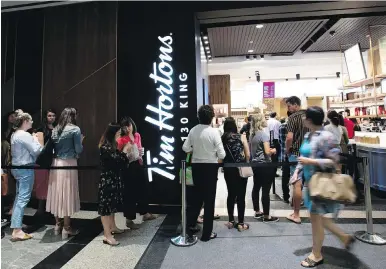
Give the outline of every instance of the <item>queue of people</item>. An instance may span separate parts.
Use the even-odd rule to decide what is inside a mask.
[[[100,214],[105,236],[103,243],[113,246],[120,244],[114,239],[113,235],[123,233],[124,229],[119,229],[115,223],[114,214],[123,207],[128,229],[140,228],[132,223],[136,216],[137,211],[142,215],[143,221],[152,220],[157,217],[149,212],[148,203],[148,186],[143,167],[143,160],[144,150],[141,143],[141,138],[131,118],[126,117],[119,123],[110,123],[102,137],[99,144],[100,154],[100,160],[102,168],[98,196],[98,213]],[[31,128],[33,123],[31,115],[21,110],[17,110],[7,115],[7,119],[3,121],[2,150],[2,166],[36,166],[37,158],[46,155],[52,158],[51,166],[62,167],[76,167],[80,156],[83,150],[83,142],[84,136],[76,123],[77,115],[77,109],[68,107],[64,109],[56,122],[56,112],[50,109],[45,112],[42,126],[35,130]],[[5,175],[12,175],[16,183],[16,195],[10,212],[12,233],[11,242],[23,241],[33,238],[30,233],[31,227],[22,224],[25,208],[29,202],[33,191],[39,202],[37,211],[35,215],[37,222],[45,212],[50,213],[55,217],[55,223],[54,231],[55,235],[61,234],[62,240],[76,235],[80,232],[71,226],[71,216],[80,210],[78,175],[78,169],[13,169],[7,172],[2,170],[2,180]],[[2,218],[4,215],[4,203],[2,203]],[[51,144],[54,152],[49,153]]]
[[[324,237],[324,229],[327,229],[339,238],[345,248],[349,249],[355,240],[353,236],[342,231],[325,215],[331,213],[337,215],[342,207],[338,202],[321,202],[312,200],[309,194],[308,185],[312,176],[319,171],[328,171],[332,173],[340,173],[340,169],[336,166],[345,147],[348,143],[348,132],[344,126],[344,122],[335,111],[330,111],[327,116],[332,123],[331,127],[323,127],[326,115],[321,107],[310,107],[305,110],[301,109],[301,102],[298,97],[293,96],[286,99],[288,110],[288,120],[281,123],[275,120],[276,115],[272,113],[268,124],[263,114],[257,113],[248,117],[245,124],[238,134],[235,120],[231,117],[226,118],[224,124],[224,132],[221,136],[210,124],[214,116],[213,108],[207,105],[201,107],[198,111],[199,124],[191,130],[183,146],[183,150],[187,153],[192,154],[192,172],[195,194],[188,197],[188,219],[187,224],[188,240],[192,240],[192,235],[200,230],[189,229],[194,225],[203,204],[205,208],[203,231],[201,240],[206,241],[217,238],[217,234],[213,230],[213,222],[214,204],[216,193],[218,163],[242,163],[249,162],[263,164],[267,164],[277,159],[283,162],[297,162],[297,165],[284,166],[282,172],[284,201],[289,203],[290,197],[289,185],[293,187],[292,203],[295,211],[286,218],[295,224],[301,224],[300,208],[303,203],[310,213],[313,233],[313,244],[312,253],[300,264],[304,267],[314,267],[324,262],[321,251]],[[250,225],[244,222],[246,189],[248,178],[242,177],[239,168],[224,166],[224,175],[228,191],[227,205],[228,215],[228,222],[224,225],[229,229],[236,228],[241,232],[249,229]],[[252,198],[255,213],[254,217],[261,219],[264,223],[277,222],[278,218],[270,215],[270,202],[269,193],[276,174],[276,169],[269,165],[259,165],[253,168],[253,183]],[[235,221],[234,212],[235,203],[238,210],[238,222]],[[260,190],[262,190],[261,200],[263,207],[260,211]],[[245,134],[249,133],[249,140]]]
[[[284,162],[298,162],[298,165],[283,169],[283,185],[284,201],[289,202],[290,198],[288,185],[294,186],[292,200],[294,211],[287,219],[297,224],[301,224],[300,211],[302,201],[311,214],[313,237],[313,251],[301,264],[305,267],[313,267],[324,262],[321,250],[325,227],[338,237],[346,248],[350,248],[354,240],[352,236],[341,231],[331,220],[323,216],[329,213],[338,214],[341,205],[334,202],[317,202],[310,199],[308,184],[313,174],[319,171],[330,171],[337,174],[341,169],[335,165],[348,142],[349,132],[344,125],[344,120],[333,110],[326,115],[331,123],[323,128],[325,115],[321,107],[310,107],[305,110],[301,109],[301,100],[294,96],[286,99],[288,110],[288,120],[282,124],[275,120],[276,115],[272,114],[268,123],[263,114],[257,113],[248,117],[242,131],[238,133],[235,119],[227,117],[223,125],[224,132],[220,134],[211,124],[215,115],[212,107],[207,105],[201,106],[198,111],[199,124],[192,128],[182,148],[185,152],[192,155],[192,172],[194,184],[192,194],[188,196],[187,228],[189,241],[197,230],[191,228],[195,226],[201,210],[204,206],[203,230],[201,240],[208,241],[216,238],[217,234],[213,230],[213,224],[218,173],[218,163],[242,163],[249,162],[261,164],[253,168],[253,182],[252,199],[255,212],[254,216],[266,223],[277,222],[278,218],[270,214],[270,190],[275,178],[276,169],[269,165],[263,166],[277,160]],[[120,243],[114,238],[114,234],[122,234],[125,230],[117,227],[114,215],[122,206],[128,229],[139,229],[138,225],[133,222],[138,211],[144,221],[152,220],[157,217],[149,212],[148,192],[149,188],[143,165],[144,150],[140,135],[133,120],[125,116],[120,123],[113,122],[108,125],[99,142],[101,173],[98,196],[98,212],[101,217],[104,233],[103,243],[115,247]],[[4,131],[4,151],[2,146],[2,156],[10,153],[11,158],[1,158],[15,166],[24,166],[35,165],[36,160],[48,143],[53,143],[54,153],[52,165],[60,167],[77,166],[77,161],[83,150],[83,135],[76,123],[77,113],[76,108],[65,108],[56,122],[56,113],[52,110],[48,110],[43,121],[43,126],[36,131],[30,132],[33,123],[31,115],[20,110],[16,111],[7,119],[11,122]],[[56,222],[54,230],[57,235],[61,234],[63,239],[76,235],[80,232],[71,226],[71,216],[80,210],[78,179],[78,169],[56,169],[50,170],[12,169],[11,173],[16,181],[16,195],[11,214],[12,241],[23,241],[33,238],[30,234],[24,231],[22,222],[25,208],[29,201],[34,185],[40,201],[46,199],[45,211],[54,215]],[[237,228],[242,233],[250,228],[249,224],[244,222],[247,179],[237,167],[224,167],[224,175],[228,190],[227,206],[228,214],[228,221],[225,225],[229,229]],[[235,203],[237,206],[238,216],[236,224],[234,213]],[[44,203],[38,203],[40,212]],[[260,200],[263,206],[261,211]]]

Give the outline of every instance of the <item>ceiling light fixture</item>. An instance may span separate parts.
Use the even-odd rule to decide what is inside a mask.
[[[255,50],[250,49],[252,50],[248,50],[248,53],[251,53]]]
[[[255,28],[260,29],[264,27],[264,25],[260,24],[259,24],[255,26],[257,27]]]
[[[210,49],[208,46],[204,48],[207,50],[208,52]]]
[[[206,40],[209,38],[207,36],[203,36],[203,39]]]
[[[207,44],[210,42],[207,40],[205,40],[204,43]]]
[[[254,43],[253,42],[253,40],[249,41],[250,44]]]

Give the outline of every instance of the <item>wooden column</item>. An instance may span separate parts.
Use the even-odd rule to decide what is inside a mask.
[[[230,82],[230,75],[211,75],[213,76],[209,76],[209,104],[228,104],[228,114],[230,117],[231,113],[231,103]]]

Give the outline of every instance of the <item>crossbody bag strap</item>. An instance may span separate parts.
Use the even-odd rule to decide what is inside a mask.
[[[228,145],[227,143],[226,146],[235,164],[236,162],[236,161],[231,151],[230,150],[229,146]]]

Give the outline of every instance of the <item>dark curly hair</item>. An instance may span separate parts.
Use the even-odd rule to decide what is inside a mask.
[[[215,116],[214,110],[212,106],[208,105],[204,105],[200,107],[198,111],[198,119],[200,124],[209,125],[210,125],[212,121]]]

